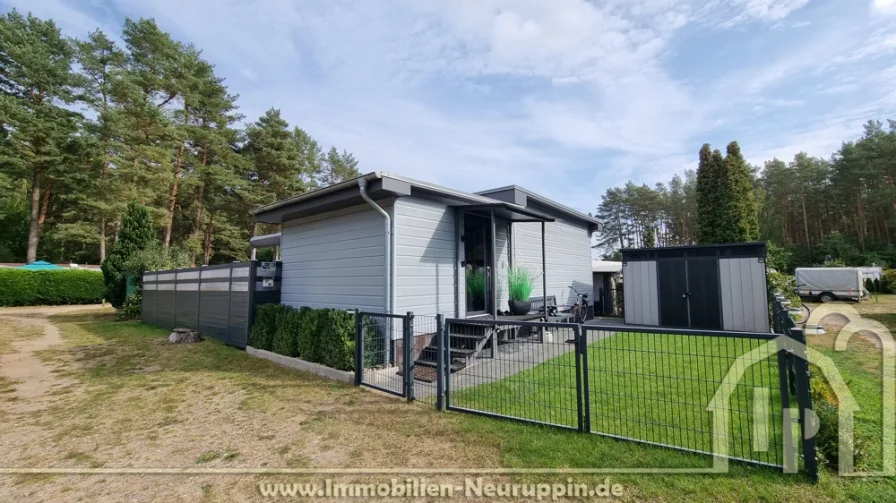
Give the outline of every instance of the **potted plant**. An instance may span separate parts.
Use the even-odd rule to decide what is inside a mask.
[[[521,266],[510,266],[507,273],[509,301],[509,309],[512,315],[522,315],[528,313],[531,309],[531,304],[529,299],[533,289],[533,277],[529,270]]]
[[[468,269],[466,272],[466,295],[473,299],[474,303],[479,303],[484,302],[486,287],[486,277],[484,271],[480,269]]]

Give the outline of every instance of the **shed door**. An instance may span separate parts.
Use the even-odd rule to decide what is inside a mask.
[[[691,328],[713,330],[722,330],[718,261],[714,259],[688,259],[687,266],[689,301],[690,323]]]
[[[663,260],[657,262],[660,315],[660,325],[670,327],[688,327],[689,323],[688,316],[688,305],[687,290],[688,286],[686,262],[682,260]]]

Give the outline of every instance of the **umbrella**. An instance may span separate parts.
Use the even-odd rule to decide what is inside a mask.
[[[50,263],[45,261],[36,261],[32,263],[24,266],[19,267],[20,269],[31,270],[48,270],[65,269],[61,267]]]

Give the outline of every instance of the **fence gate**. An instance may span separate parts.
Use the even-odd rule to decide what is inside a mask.
[[[797,446],[802,445],[803,469],[817,481],[815,440],[804,435],[812,413],[804,337],[782,306],[774,306],[775,325],[782,333],[754,333],[644,327],[472,319],[358,313],[356,336],[356,383],[448,410],[517,420],[779,468],[787,472],[798,471]]]
[[[368,312],[356,312],[355,366],[355,383],[412,400],[435,404],[437,392],[438,370],[441,366],[440,351],[437,346],[438,336],[441,332],[441,317],[431,316],[415,316],[411,311],[404,315],[396,315]]]

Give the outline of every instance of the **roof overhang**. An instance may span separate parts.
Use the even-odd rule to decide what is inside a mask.
[[[279,246],[281,242],[281,232],[271,234],[261,235],[250,238],[250,248],[258,248]]]
[[[458,207],[466,214],[474,214],[479,216],[488,217],[493,211],[495,216],[504,220],[517,223],[536,222],[553,222],[556,220],[551,217],[515,204],[504,202],[496,202],[494,203],[466,205]]]
[[[602,224],[597,220],[591,216],[568,207],[553,200],[535,193],[524,188],[514,185],[503,187],[475,193],[478,195],[512,203],[524,207],[533,207],[560,214],[564,217],[587,224],[590,232],[595,232],[601,230]]]
[[[367,193],[374,199],[382,199],[410,195],[411,187],[409,183],[395,178],[384,176],[380,173],[372,173],[303,194],[282,200],[256,209],[251,212],[257,222],[276,224],[281,224],[285,221],[352,206],[365,204],[360,194],[359,180],[363,178],[367,179]]]

